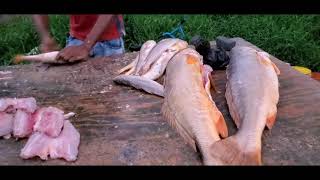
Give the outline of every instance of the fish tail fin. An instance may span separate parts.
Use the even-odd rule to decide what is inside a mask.
[[[119,70],[118,71],[118,75],[122,74],[124,72],[129,70],[131,75],[135,69],[135,67],[139,59],[139,53],[134,60],[129,64]],[[130,75],[128,74],[127,74],[125,75]]]
[[[134,70],[135,72],[135,67],[132,67],[130,70],[125,73],[125,75],[129,75],[133,74]]]
[[[276,120],[277,110],[276,108],[274,112],[273,110],[272,114],[271,112],[267,118],[266,125],[269,130],[271,130]]]
[[[239,141],[237,141],[236,135],[216,142],[211,146],[210,152],[210,156],[208,157],[204,161],[205,165],[262,165],[261,158],[261,151],[258,149],[254,151],[247,151],[239,145]]]
[[[14,64],[18,64],[23,61],[23,55],[17,54],[19,55],[16,55],[13,61]]]

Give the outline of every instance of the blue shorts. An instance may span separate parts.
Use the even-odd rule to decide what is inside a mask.
[[[93,57],[107,57],[107,56],[123,54],[125,51],[124,45],[124,41],[122,37],[118,38],[120,39],[116,39],[108,41],[101,41],[97,42],[91,50],[89,55]],[[71,36],[70,36],[67,38],[66,47],[71,46],[75,46],[83,44],[83,41],[82,41]]]

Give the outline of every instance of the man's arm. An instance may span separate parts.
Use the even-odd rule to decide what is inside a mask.
[[[110,23],[114,15],[99,15],[99,16],[96,23],[90,32],[87,36],[82,45],[78,46],[70,46],[64,49],[58,54],[57,59],[62,59],[72,61],[78,60],[82,60],[88,58],[89,54],[90,51]]]
[[[42,52],[47,52],[55,50],[58,50],[59,48],[58,46],[52,37],[51,37],[49,29],[49,16],[47,15],[33,15],[32,17],[38,33],[40,35],[41,43],[40,47]]]
[[[84,42],[85,45],[91,49],[100,37],[110,23],[114,15],[99,15],[99,16],[95,25],[88,35],[87,36]]]

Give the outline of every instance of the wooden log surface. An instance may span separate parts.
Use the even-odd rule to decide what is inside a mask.
[[[71,65],[62,65],[46,67],[35,64],[4,67],[0,67],[0,71],[9,71],[13,72],[0,81],[0,97],[35,97],[40,106],[56,106],[67,112],[71,111],[77,114],[70,120],[81,134],[78,160],[72,163],[61,160],[54,160],[42,161],[38,158],[23,161],[19,156],[20,151],[26,142],[26,139],[19,140],[9,139],[10,140],[0,139],[0,165],[7,165],[202,165],[199,157],[168,124],[161,115],[160,111],[163,99],[134,89],[130,87],[120,86],[113,83],[112,78],[116,75],[116,71],[133,60],[137,53],[128,53],[123,56],[108,58],[98,58]],[[264,165],[320,165],[320,110],[320,83],[294,70],[287,64],[273,57],[272,59],[278,66],[281,72],[279,77],[280,87],[280,97],[277,120],[272,130],[265,130],[263,137],[262,157]],[[214,76],[219,93],[212,94],[216,104],[226,119],[230,135],[235,133],[236,129],[229,114],[224,94],[226,80],[225,71],[215,71]],[[252,45],[240,38],[235,38],[238,43]]]

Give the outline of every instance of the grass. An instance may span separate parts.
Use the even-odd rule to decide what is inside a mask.
[[[232,37],[241,37],[255,44],[266,51],[285,61],[295,65],[304,66],[310,68],[315,71],[320,71],[320,15],[221,15],[188,15],[184,28],[188,40],[195,35],[200,35],[211,40],[220,35]],[[26,53],[38,45],[39,41],[31,20],[27,17],[18,17],[9,23],[0,25],[0,65],[8,65],[13,56],[18,53]],[[126,48],[134,44],[140,44],[147,40],[152,39],[158,40],[158,37],[164,32],[171,31],[179,22],[183,16],[181,15],[125,15],[125,23],[127,35],[125,38]],[[60,15],[51,15],[51,27],[52,33],[62,47],[65,43],[65,37],[68,31],[68,17]]]

